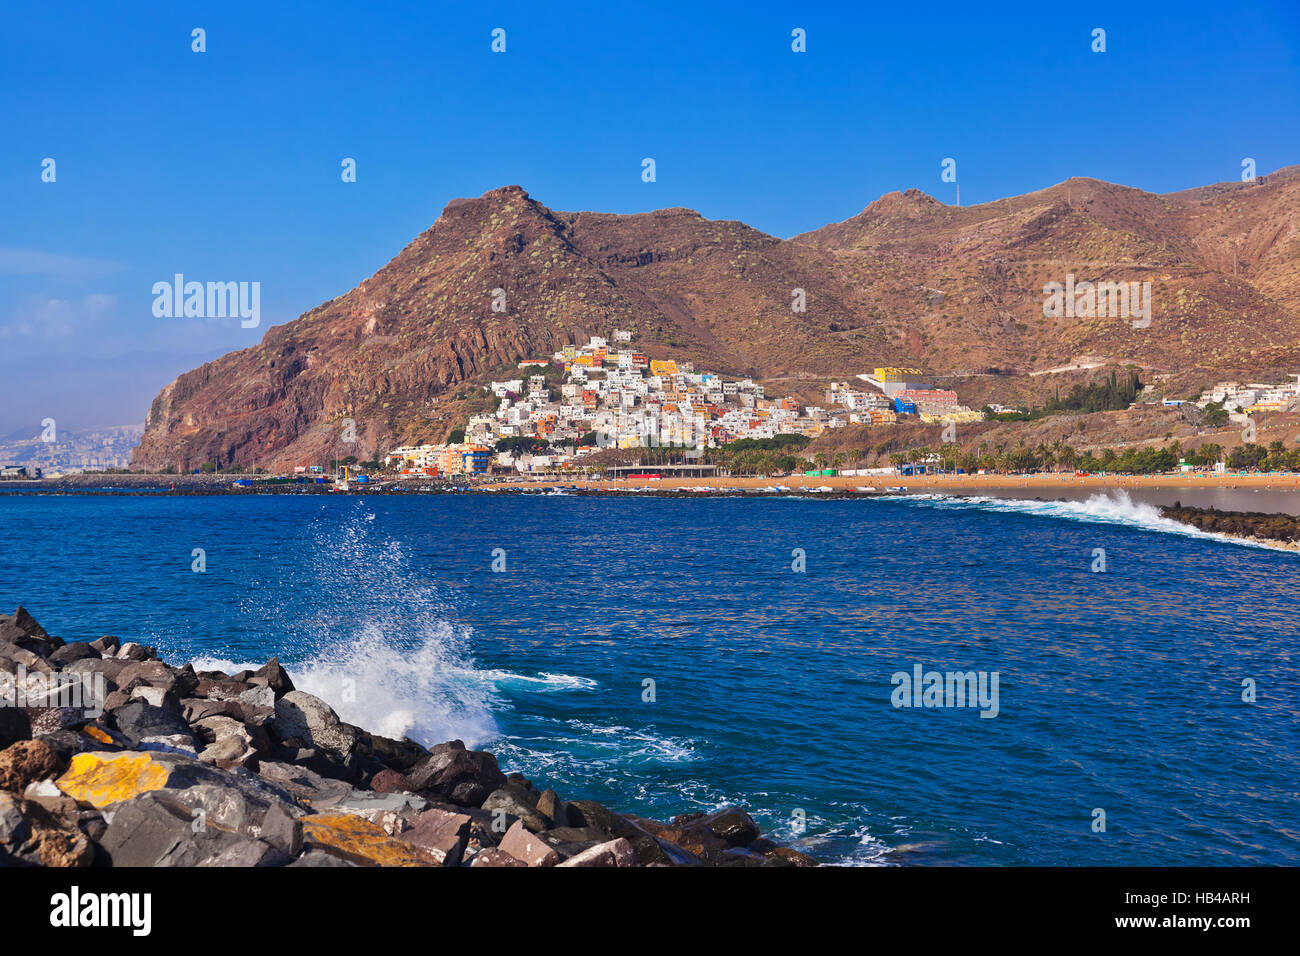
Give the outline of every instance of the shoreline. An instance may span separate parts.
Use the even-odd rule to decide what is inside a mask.
[[[465,478],[457,482],[414,479],[386,479],[343,491],[324,485],[268,480],[263,476],[246,476],[254,482],[250,487],[231,487],[238,476],[78,475],[61,479],[0,482],[0,501],[9,496],[204,496],[493,494],[527,496],[562,495],[599,498],[648,497],[671,499],[804,497],[819,500],[937,494],[954,497],[982,497],[1032,501],[1083,502],[1098,494],[1120,492],[1136,504],[1152,505],[1165,517],[1197,529],[1275,549],[1300,550],[1300,533],[1276,533],[1277,521],[1265,535],[1247,533],[1267,517],[1300,519],[1300,474],[1220,474],[1205,472],[1175,475],[1084,475],[1063,474],[902,476],[898,475],[670,478],[660,479],[549,477],[542,480]],[[1247,530],[1229,518],[1252,519]]]
[[[709,486],[722,490],[760,489],[776,485],[803,488],[827,486],[848,491],[860,486],[891,487],[903,486],[908,489],[939,488],[948,490],[1062,488],[1252,488],[1300,491],[1300,473],[1228,473],[1192,472],[1181,474],[1130,475],[1116,474],[1079,476],[1063,473],[909,476],[894,474],[860,475],[793,475],[769,477],[739,476],[646,479],[638,478],[587,478],[580,475],[551,475],[535,478],[508,476],[457,476],[453,479],[394,478],[383,476],[374,479],[371,488],[351,487],[349,493],[424,489],[508,491],[569,487],[576,484],[589,489],[660,488],[667,489]],[[278,490],[313,493],[331,492],[330,486],[296,482],[258,474],[204,475],[113,474],[90,473],[41,479],[9,479],[0,481],[0,492],[70,492],[99,489],[169,492],[198,491],[237,494]],[[252,480],[253,488],[237,489],[230,487],[236,480]]]
[[[499,490],[522,490],[579,484],[583,487],[617,490],[632,488],[686,489],[705,486],[726,490],[757,490],[778,485],[799,489],[822,487],[850,491],[860,487],[873,487],[878,490],[901,487],[908,491],[942,490],[957,491],[1064,489],[1140,489],[1145,488],[1268,489],[1300,492],[1300,474],[1229,474],[1194,473],[1189,474],[1077,476],[1064,474],[902,476],[895,474],[860,476],[827,476],[743,477],[636,479],[600,479],[558,478],[541,481],[503,481],[490,487]]]
[[[159,496],[344,494],[351,495],[459,494],[542,494],[560,491],[598,496],[634,494],[667,497],[770,497],[777,494],[856,497],[890,494],[938,494],[1033,499],[1084,500],[1092,494],[1121,491],[1138,501],[1164,507],[1179,501],[1195,506],[1211,506],[1221,510],[1300,515],[1300,474],[1218,474],[1201,472],[1188,474],[1076,476],[1069,474],[900,476],[896,475],[848,476],[719,477],[644,479],[617,479],[549,476],[541,479],[464,477],[457,479],[382,478],[341,491],[325,485],[269,480],[264,476],[81,475],[52,479],[0,481],[0,499],[29,495],[155,495]],[[232,487],[240,477],[252,481],[250,487]]]
[[[166,665],[153,648],[107,636],[83,643],[50,636],[21,606],[13,615],[0,615],[0,865],[63,867],[110,866],[247,866],[642,867],[648,866],[809,867],[819,863],[799,851],[764,838],[752,817],[737,805],[679,815],[665,822],[617,812],[593,800],[561,798],[553,789],[541,790],[520,773],[504,774],[492,753],[467,749],[459,739],[430,746],[386,738],[342,721],[325,701],[297,689],[275,657],[258,669],[231,674]]]

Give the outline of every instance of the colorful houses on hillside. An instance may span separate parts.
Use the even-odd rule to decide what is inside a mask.
[[[496,464],[523,471],[555,467],[598,448],[676,447],[695,448],[716,447],[743,439],[770,439],[784,434],[815,438],[827,430],[854,425],[884,426],[895,423],[902,414],[918,415],[925,421],[969,420],[983,416],[958,404],[956,392],[930,388],[917,368],[876,368],[874,376],[858,376],[868,384],[832,383],[825,393],[825,407],[803,404],[793,397],[768,398],[764,386],[750,379],[730,380],[715,372],[696,370],[693,363],[669,358],[652,359],[630,346],[631,334],[619,330],[612,346],[606,338],[593,335],[585,345],[568,345],[544,359],[519,362],[519,377],[491,383],[485,387],[497,400],[494,410],[468,418],[464,443],[444,446],[424,445],[394,449],[385,459],[411,474],[444,475],[483,473],[492,459],[491,448],[506,439],[531,438],[548,447],[534,454],[513,449],[496,453]]]
[[[1212,403],[1220,404],[1230,412],[1239,412],[1249,415],[1261,412],[1284,411],[1300,399],[1300,375],[1292,373],[1291,378],[1296,380],[1279,385],[1258,383],[1220,382],[1212,388],[1205,390],[1195,402],[1200,408]]]

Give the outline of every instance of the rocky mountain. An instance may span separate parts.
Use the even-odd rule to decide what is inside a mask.
[[[680,208],[633,215],[553,212],[515,185],[449,203],[433,226],[356,289],[268,332],[259,345],[224,356],[177,378],[154,399],[133,467],[193,469],[205,463],[276,466],[320,461],[336,453],[364,458],[395,443],[442,440],[474,410],[488,405],[480,384],[514,374],[519,360],[545,357],[563,345],[622,327],[649,356],[685,358],[719,372],[762,379],[775,392],[812,395],[830,377],[847,377],[880,364],[915,364],[974,404],[1036,396],[1075,373],[1051,371],[1065,366],[1134,363],[1188,386],[1225,375],[1280,375],[1300,365],[1300,167],[1257,179],[1160,196],[1095,180],[1074,179],[1042,191],[968,208],[949,207],[916,190],[886,195],[849,220],[787,240]],[[1152,282],[1152,322],[1144,329],[1121,317],[1043,317],[1043,286],[1069,274],[1086,281]],[[356,421],[356,445],[341,444],[344,419]],[[805,291],[806,312],[791,310],[795,288]]]

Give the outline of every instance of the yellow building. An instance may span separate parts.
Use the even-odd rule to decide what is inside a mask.
[[[916,368],[876,367],[874,371],[874,377],[877,381],[885,383],[899,383],[913,381],[919,381],[922,373]]]
[[[675,360],[651,360],[650,365],[650,373],[655,376],[672,375],[676,374],[678,370]]]

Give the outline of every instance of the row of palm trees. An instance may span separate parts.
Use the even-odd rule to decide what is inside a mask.
[[[1052,442],[1041,441],[1037,445],[982,442],[972,448],[964,448],[955,444],[923,445],[889,453],[888,460],[893,467],[924,465],[948,472],[960,470],[971,473],[981,470],[1008,473],[1055,472],[1085,470],[1128,470],[1136,465],[1139,470],[1173,470],[1182,459],[1198,466],[1207,466],[1224,458],[1224,449],[1216,444],[1206,444],[1197,449],[1184,451],[1177,441],[1160,450],[1140,445],[1121,450],[1107,449],[1098,454],[1079,450],[1059,439]],[[785,456],[789,461],[774,462],[770,454],[757,453],[752,456],[740,456],[730,464],[733,473],[760,474],[814,467],[818,469],[856,467],[872,460],[870,451],[817,452],[810,460]]]
[[[1145,446],[1130,446],[1121,450],[1107,449],[1098,454],[1079,450],[1060,439],[1052,442],[1042,441],[1035,445],[982,442],[968,449],[948,442],[937,446],[922,445],[888,453],[888,462],[896,468],[924,464],[931,470],[976,472],[980,471],[1012,473],[1112,470],[1158,471],[1175,469],[1182,459],[1198,466],[1207,466],[1224,458],[1224,449],[1216,444],[1206,444],[1197,449],[1184,450],[1177,441],[1161,449]],[[762,449],[728,450],[726,446],[688,454],[682,449],[644,449],[639,459],[645,466],[689,461],[719,464],[735,475],[768,475],[812,469],[846,469],[880,463],[881,452],[866,449],[819,452],[809,457],[787,449]]]

